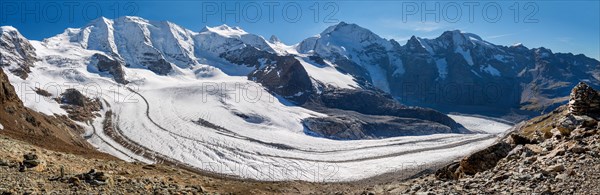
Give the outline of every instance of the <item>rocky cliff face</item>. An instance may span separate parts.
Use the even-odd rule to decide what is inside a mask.
[[[0,88],[1,86],[0,95],[0,103],[4,104],[13,103],[18,104],[22,104],[21,100],[20,100],[15,92],[14,87],[12,86],[3,70],[0,69]]]
[[[597,192],[600,188],[597,183],[600,178],[600,121],[596,98],[598,92],[584,83],[580,83],[571,91],[569,105],[559,107],[553,112],[519,124],[515,128],[513,132],[493,145],[489,147],[439,169],[435,174],[436,179],[427,181],[418,178],[406,193],[416,192],[449,193],[539,193],[544,194],[563,193],[588,194]]]
[[[22,78],[22,79],[26,79],[31,71],[29,68],[33,66],[34,62],[38,60],[35,53],[35,48],[30,44],[28,40],[21,35],[15,28],[5,26],[0,28],[0,67],[8,67],[8,70],[14,74]]]

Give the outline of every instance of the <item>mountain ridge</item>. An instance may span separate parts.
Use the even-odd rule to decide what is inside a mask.
[[[317,35],[290,46],[275,40],[268,40],[261,36],[249,33],[238,27],[220,26],[204,28],[196,33],[168,21],[151,21],[135,16],[125,16],[114,19],[101,17],[90,22],[82,28],[71,28],[56,36],[48,38],[42,42],[58,38],[81,43],[84,48],[106,52],[108,56],[115,56],[123,61],[127,67],[146,68],[160,75],[179,74],[177,69],[194,69],[202,64],[224,64],[217,67],[227,75],[247,75],[256,70],[246,63],[246,68],[227,65],[228,60],[223,61],[221,57],[240,49],[251,47],[277,55],[314,56],[325,59],[337,72],[338,78],[348,75],[363,88],[376,88],[390,94],[404,104],[440,109],[446,112],[473,112],[491,110],[489,114],[497,116],[510,115],[515,112],[531,116],[554,108],[564,102],[570,88],[580,81],[586,81],[595,87],[600,86],[600,71],[596,69],[600,62],[583,54],[555,53],[544,47],[528,48],[521,44],[509,46],[497,45],[484,40],[478,35],[457,30],[445,31],[440,36],[430,39],[413,36],[403,45],[392,39],[388,40],[367,29],[355,24],[343,22],[330,26]],[[311,78],[318,80],[319,75],[309,74]],[[498,99],[498,94],[506,94],[502,99]]]
[[[32,54],[41,53],[42,63],[52,66],[63,67],[70,70],[57,70],[59,75],[52,75],[77,82],[89,80],[85,75],[89,73],[110,78],[121,85],[142,84],[148,79],[147,73],[140,74],[137,70],[148,70],[156,75],[156,79],[179,78],[191,76],[196,79],[225,78],[241,76],[260,84],[270,92],[296,104],[302,106],[309,102],[334,116],[337,109],[350,110],[361,114],[356,115],[366,124],[379,122],[370,119],[367,115],[392,115],[390,120],[403,121],[412,118],[419,119],[423,125],[442,126],[437,132],[470,132],[449,117],[434,110],[406,107],[395,101],[390,96],[365,82],[359,85],[345,78],[343,83],[330,83],[319,79],[334,77],[351,77],[347,74],[339,71],[334,64],[324,61],[318,63],[312,60],[310,56],[291,51],[289,47],[275,41],[269,42],[261,36],[250,34],[240,28],[223,25],[215,27],[205,27],[201,32],[193,32],[166,21],[152,21],[137,17],[128,17],[113,19],[99,18],[80,28],[69,28],[62,33],[39,42],[31,41],[40,51],[31,51]],[[322,101],[328,94],[342,101],[352,101],[363,96],[359,94],[367,94],[374,99],[358,107],[351,107],[331,101]],[[352,31],[360,26],[349,24],[341,24],[334,29],[344,29]],[[375,33],[363,34],[367,40],[381,40]],[[361,136],[348,139],[378,139],[386,136]],[[341,88],[354,88],[340,92],[331,89],[351,82],[353,83]],[[322,68],[328,68],[328,76],[323,76]],[[383,109],[374,112],[371,107]],[[420,131],[420,133],[430,134],[434,132]],[[375,93],[364,93],[372,89]],[[416,127],[406,127],[406,131]],[[70,53],[65,55],[66,47]],[[367,135],[373,135],[368,132],[363,132]],[[24,43],[30,43],[25,38]]]

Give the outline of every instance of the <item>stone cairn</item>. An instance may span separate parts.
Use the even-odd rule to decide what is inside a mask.
[[[571,90],[570,99],[568,106],[570,112],[575,115],[589,115],[596,116],[600,114],[600,94],[592,88],[583,82],[581,82]]]

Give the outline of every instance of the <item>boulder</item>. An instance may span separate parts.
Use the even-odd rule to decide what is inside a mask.
[[[565,169],[564,165],[560,164],[558,165],[556,165],[550,166],[545,169],[544,170],[551,173],[560,172],[564,171]]]
[[[543,148],[538,145],[532,144],[526,144],[525,147],[526,148],[528,149],[535,154],[540,154],[542,152]]]
[[[458,162],[454,162],[450,164],[445,166],[442,168],[437,170],[435,174],[436,178],[443,180],[451,180],[458,179],[460,176],[460,163]]]
[[[82,181],[94,186],[110,184],[113,182],[111,176],[103,172],[98,172],[94,169],[92,169],[86,173],[76,175],[76,176],[70,179],[70,182],[74,183]]]
[[[511,145],[505,142],[501,141],[485,149],[472,154],[464,158],[460,161],[460,165],[464,174],[473,175],[479,172],[481,172],[492,168],[496,165],[498,161],[507,156],[512,149]]]
[[[39,160],[37,155],[32,153],[27,154],[23,155],[24,159],[23,161],[23,165],[27,168],[33,168],[39,165],[40,165],[40,160]]]
[[[519,145],[532,144],[536,144],[538,143],[537,140],[533,140],[517,132],[515,132],[510,134],[508,140],[507,138],[507,142],[513,145]]]

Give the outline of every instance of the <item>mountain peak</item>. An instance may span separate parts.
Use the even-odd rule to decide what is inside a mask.
[[[238,36],[244,35],[248,33],[239,27],[231,27],[225,24],[222,25],[213,27],[211,27],[205,26],[201,31],[201,33],[215,33],[225,37]]]
[[[477,45],[482,46],[489,48],[494,48],[495,44],[493,44],[484,40],[478,35],[471,33],[466,32],[459,30],[452,30],[448,31],[445,31],[438,37],[433,40],[436,40],[444,42],[447,44],[451,44],[455,47],[460,46],[464,46],[468,45],[473,46]]]
[[[514,44],[509,47],[510,49],[514,49],[522,51],[530,50],[528,48],[521,43],[517,43],[515,44]]]
[[[17,34],[21,34],[20,33],[15,27],[11,26],[0,26],[0,32],[4,33],[5,32],[10,33],[14,33],[16,32]]]
[[[408,48],[408,49],[419,52],[425,53],[429,53],[433,52],[427,49],[431,49],[430,48],[422,43],[421,39],[413,35],[407,42],[406,45]]]
[[[119,20],[123,20],[137,22],[147,22],[149,21],[145,19],[137,16],[125,16],[117,18]],[[104,18],[103,16],[102,18]]]
[[[339,23],[331,26],[326,29],[321,33],[322,35],[327,34],[334,32],[338,32],[341,31],[345,32],[350,31],[362,31],[360,32],[369,31],[367,32],[372,33],[371,31],[356,24],[348,23],[342,21],[342,22]]]
[[[110,26],[114,21],[110,19],[104,17],[100,17],[98,18],[93,20],[89,22],[86,26],[87,27],[94,26],[98,27],[99,26]]]
[[[435,39],[440,39],[449,41],[455,44],[456,45],[463,45],[461,44],[467,41],[467,38],[464,33],[459,30],[450,30],[452,31],[447,31],[443,32],[438,38]]]
[[[112,20],[102,16],[100,17],[95,19],[89,22],[91,23],[89,24],[94,23],[103,22],[112,21]]]
[[[443,32],[441,36],[450,36],[462,34],[463,32],[457,29],[453,30],[448,30]]]
[[[213,28],[221,30],[234,30],[226,24],[224,24],[217,26],[213,27]]]
[[[542,58],[546,58],[552,56],[553,54],[553,52],[551,50],[544,47],[540,47],[538,48],[534,48],[533,50],[536,55]]]
[[[280,43],[281,42],[279,38],[277,36],[273,35],[269,38],[269,42],[274,43]]]
[[[329,27],[316,37],[329,39],[332,41],[342,45],[347,48],[357,46],[361,47],[373,44],[378,44],[383,46],[387,48],[391,48],[391,43],[385,39],[381,37],[369,30],[356,24],[354,24],[343,22],[339,23]]]

